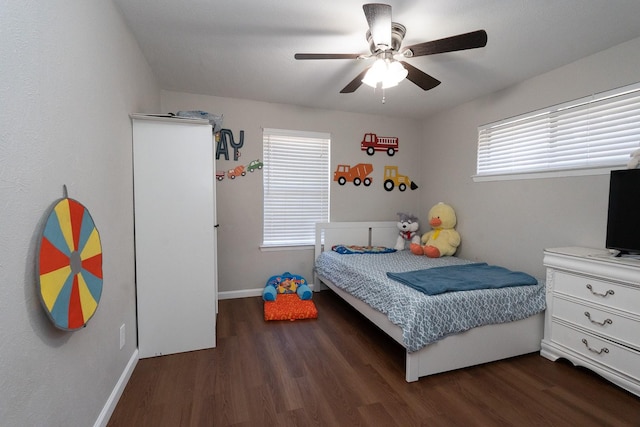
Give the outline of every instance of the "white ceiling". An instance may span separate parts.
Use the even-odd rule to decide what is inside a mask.
[[[516,83],[618,44],[640,36],[640,0],[391,0],[393,20],[407,27],[404,46],[482,29],[488,32],[488,42],[485,48],[413,58],[406,61],[442,81],[439,87],[425,92],[407,80],[386,91],[386,104],[381,104],[382,93],[363,85],[353,94],[339,94],[340,90],[371,62],[354,60],[295,61],[293,53],[369,53],[365,33],[368,28],[360,0],[114,0],[121,10],[163,89],[201,94],[390,116],[421,118]]]

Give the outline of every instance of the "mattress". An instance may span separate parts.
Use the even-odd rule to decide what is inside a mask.
[[[473,262],[455,257],[430,258],[415,255],[406,250],[384,254],[353,254],[343,255],[333,251],[325,251],[316,260],[315,273],[386,315],[390,321],[402,329],[404,344],[408,352],[418,351],[425,346],[449,335],[459,333],[479,326],[509,322],[523,319],[543,311],[546,307],[544,282],[539,279],[537,285],[453,292],[430,296],[387,277],[386,272],[403,272],[450,265],[461,265]]]

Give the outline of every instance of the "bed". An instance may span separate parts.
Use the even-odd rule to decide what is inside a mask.
[[[314,292],[329,288],[406,349],[405,378],[407,382],[417,381],[420,377],[539,351],[543,333],[545,298],[544,282],[534,286],[519,286],[522,292],[509,288],[455,292],[433,296],[426,295],[387,277],[387,272],[408,268],[415,269],[424,262],[424,268],[444,265],[451,262],[462,265],[472,262],[455,257],[431,259],[414,255],[407,251],[382,254],[343,255],[331,250],[334,245],[353,245],[393,247],[398,233],[396,222],[342,222],[318,223],[316,228],[314,280]],[[452,312],[464,311],[472,307],[479,319],[447,321]],[[413,308],[400,314],[399,306]],[[447,330],[447,322],[454,326],[457,331]],[[379,270],[371,272],[375,264]],[[459,300],[460,295],[464,295],[466,300]],[[362,267],[359,262],[368,263]]]

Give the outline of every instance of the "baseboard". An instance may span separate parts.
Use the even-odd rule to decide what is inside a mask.
[[[218,293],[218,300],[231,299],[237,299],[242,298],[262,296],[264,288],[260,288],[256,289],[252,289],[233,291],[224,291]],[[314,290],[314,286],[311,282],[309,285],[312,291]]]
[[[263,288],[253,289],[234,291],[226,291],[218,293],[218,300],[229,299],[234,299],[250,297],[262,296]]]
[[[109,397],[95,423],[94,422],[94,427],[106,427],[107,424],[129,380],[139,359],[138,354],[138,349],[136,348]]]

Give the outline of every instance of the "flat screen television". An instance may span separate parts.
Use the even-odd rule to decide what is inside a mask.
[[[606,239],[606,248],[619,251],[618,256],[630,254],[640,254],[640,169],[611,170]]]

